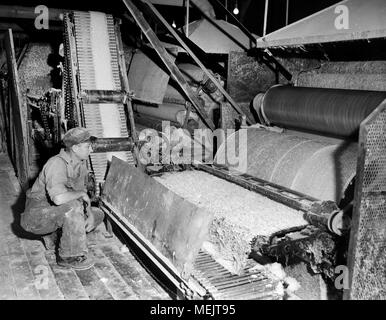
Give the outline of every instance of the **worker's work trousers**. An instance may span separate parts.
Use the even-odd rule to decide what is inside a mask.
[[[85,218],[83,204],[78,200],[74,200],[58,206],[52,205],[51,207],[46,201],[38,201],[27,197],[26,208],[21,217],[21,226],[27,231],[35,234],[42,235],[50,234],[58,229],[62,229],[59,247],[59,255],[64,258],[88,254],[85,225]],[[104,213],[98,208],[94,207],[89,210],[94,217],[94,228],[103,221]]]

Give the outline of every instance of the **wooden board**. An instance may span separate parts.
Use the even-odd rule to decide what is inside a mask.
[[[29,172],[27,160],[28,158],[28,149],[26,139],[27,135],[26,122],[21,110],[22,98],[20,90],[16,61],[13,39],[12,31],[10,28],[6,34],[5,44],[7,56],[7,62],[9,77],[10,90],[12,97],[12,106],[11,104],[13,120],[11,123],[12,126],[11,133],[13,129],[15,133],[15,140],[14,142],[16,146],[15,151],[12,155],[14,162],[16,165],[18,178],[23,189],[26,190],[28,187],[28,180]]]
[[[96,247],[92,247],[91,250],[92,253],[95,258],[95,271],[99,276],[101,280],[105,285],[115,300],[133,300],[135,296],[133,289],[126,283],[124,279],[115,268],[110,260],[105,255],[100,248]]]
[[[0,280],[1,284],[0,289],[0,299],[3,300],[12,300],[17,299],[16,289],[15,287],[15,283],[9,263],[9,259],[6,252],[2,252],[5,248],[6,247],[2,246],[0,248]]]
[[[88,293],[74,270],[61,267],[57,265],[55,254],[52,250],[48,252],[46,252],[45,256],[49,264],[54,276],[58,286],[63,295],[66,300],[90,300]]]
[[[129,300],[151,300],[168,299],[164,292],[163,294],[150,285],[152,280],[150,276],[144,277],[141,275],[140,270],[141,268],[139,262],[134,259],[133,256],[126,254],[123,249],[113,245],[108,246],[101,246],[101,252],[107,257],[114,268],[119,274],[130,288],[131,293],[130,294]]]
[[[36,298],[41,299],[41,297],[36,287],[35,276],[32,270],[27,257],[19,239],[11,236],[6,239],[6,244],[8,248],[9,266],[14,280],[14,284],[16,292],[17,299],[25,300],[36,299]]]
[[[101,280],[96,272],[94,267],[86,270],[77,270],[75,271],[91,300],[113,300],[113,298],[104,284]]]
[[[190,275],[194,260],[203,242],[207,237],[208,228],[213,218],[213,214],[192,204],[176,194],[135,167],[131,166],[114,156],[106,180],[102,196],[103,200],[110,204],[115,208],[148,240],[169,260],[184,277]]]
[[[53,273],[46,259],[45,254],[45,248],[40,240],[34,240],[20,239],[23,248],[28,259],[29,264],[32,271],[34,275],[34,282],[36,289],[37,289],[42,300],[63,300],[64,296],[60,290],[57,283]]]

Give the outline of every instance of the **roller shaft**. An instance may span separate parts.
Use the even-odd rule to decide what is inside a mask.
[[[267,91],[263,99],[261,110],[265,118],[269,123],[285,127],[314,131],[325,134],[342,137],[348,137],[355,136],[359,129],[360,124],[386,97],[386,92],[376,91],[333,89],[297,87],[285,86],[279,85],[271,88]]]

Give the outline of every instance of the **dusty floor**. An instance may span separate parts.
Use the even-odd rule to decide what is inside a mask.
[[[90,269],[82,271],[77,271],[62,268],[57,266],[54,252],[46,250],[40,239],[24,232],[19,225],[19,217],[24,208],[24,197],[19,188],[10,162],[6,155],[0,153],[0,294],[0,299],[22,299],[43,300],[48,299],[55,300],[59,299],[80,300],[103,300],[126,299],[130,300],[171,299],[171,297],[142,266],[136,259],[124,243],[115,236],[111,238],[105,237],[105,226],[88,235],[88,244],[90,252],[95,261],[95,266]]]

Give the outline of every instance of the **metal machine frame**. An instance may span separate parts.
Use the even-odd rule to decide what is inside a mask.
[[[344,299],[386,299],[386,293],[386,99],[362,123],[360,127],[359,149],[357,169],[357,178],[355,194],[355,200],[348,256],[349,287],[345,291]]]

